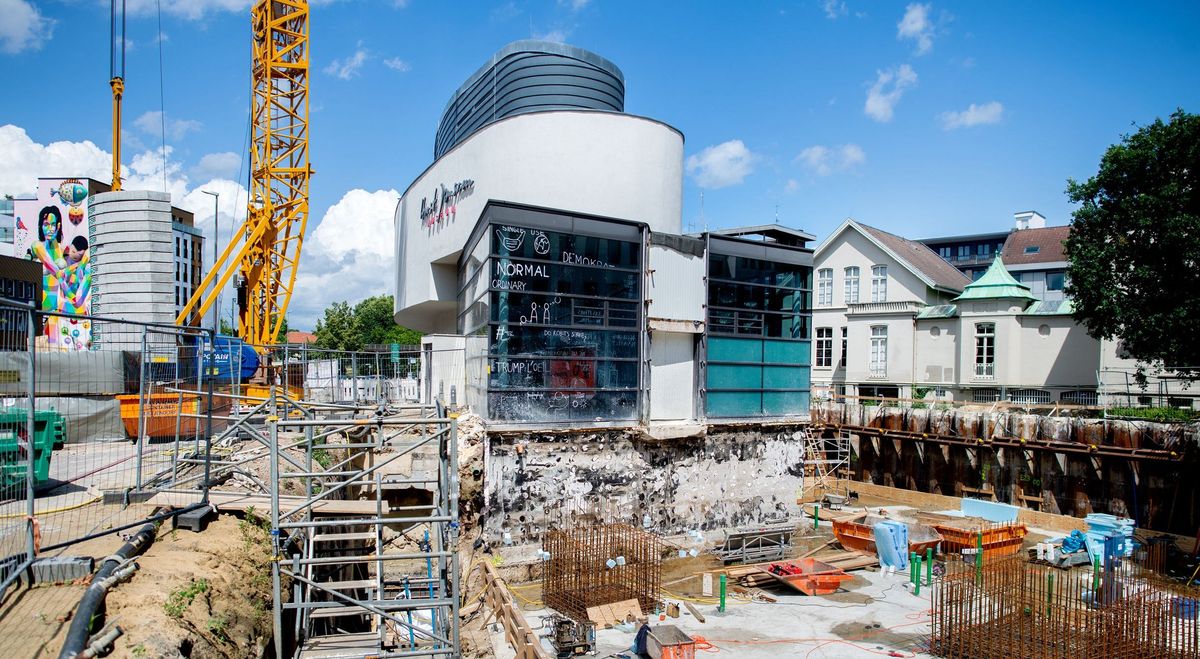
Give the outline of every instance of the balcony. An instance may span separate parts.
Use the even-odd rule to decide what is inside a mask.
[[[866,302],[847,305],[849,315],[907,314],[915,314],[924,307],[924,303],[913,301],[888,301],[886,302]]]
[[[991,381],[995,379],[995,367],[994,363],[976,363],[974,366],[973,379],[979,381]]]

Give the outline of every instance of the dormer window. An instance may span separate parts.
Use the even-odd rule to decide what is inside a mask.
[[[1024,254],[1028,255],[1037,254],[1040,252],[1040,246],[1026,246],[1024,249]]]

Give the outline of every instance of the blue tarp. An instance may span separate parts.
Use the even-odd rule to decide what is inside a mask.
[[[245,382],[253,377],[259,366],[259,356],[253,348],[236,337],[217,335],[215,342],[215,350],[211,350],[207,342],[205,346],[203,372],[205,381],[211,378],[217,383]]]
[[[1086,537],[1080,530],[1073,530],[1070,535],[1063,539],[1061,546],[1063,553],[1074,553],[1086,547]]]

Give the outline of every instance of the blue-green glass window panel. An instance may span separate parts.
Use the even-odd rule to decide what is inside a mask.
[[[809,392],[765,392],[762,394],[763,400],[763,413],[770,415],[793,415],[809,413]]]
[[[762,389],[762,368],[757,365],[746,365],[748,366],[709,364],[707,371],[707,384],[709,389]]]
[[[768,363],[806,365],[811,363],[810,359],[811,347],[809,342],[783,341],[774,341],[768,340],[763,342],[763,361]]]
[[[762,341],[755,339],[742,339],[718,337],[709,337],[707,350],[708,361],[713,362],[729,361],[734,362],[761,362],[763,355]]]
[[[762,394],[755,392],[708,392],[707,397],[706,411],[709,416],[716,417],[744,417],[762,415]]]
[[[766,366],[762,368],[763,389],[809,389],[809,371],[808,367],[790,366]]]

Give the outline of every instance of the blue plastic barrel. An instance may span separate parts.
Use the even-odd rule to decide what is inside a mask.
[[[908,529],[904,523],[889,520],[877,523],[873,530],[878,555],[881,567],[891,566],[899,570],[908,570],[909,554]]]

